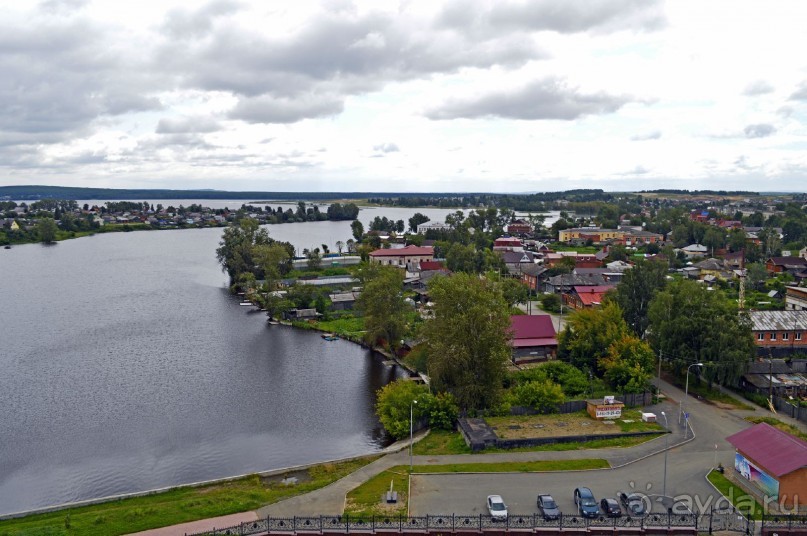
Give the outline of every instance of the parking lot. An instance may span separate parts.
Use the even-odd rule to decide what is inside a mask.
[[[539,493],[551,493],[563,514],[578,514],[572,495],[576,486],[590,487],[598,502],[605,497],[615,498],[618,491],[646,493],[653,512],[665,512],[666,508],[658,501],[662,489],[657,489],[651,484],[651,490],[645,490],[646,484],[642,483],[640,490],[635,481],[632,489],[631,481],[622,479],[617,475],[623,471],[604,470],[559,473],[463,474],[413,475],[412,480],[412,497],[410,503],[410,515],[419,515],[443,513],[474,514],[487,514],[486,497],[491,494],[498,494],[502,496],[511,514],[528,514],[539,513],[535,502]]]

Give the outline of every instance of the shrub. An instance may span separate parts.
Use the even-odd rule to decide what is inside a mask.
[[[520,384],[513,389],[513,399],[518,405],[531,407],[540,413],[548,413],[556,410],[559,405],[564,402],[564,396],[563,391],[560,386],[548,380],[542,381],[532,381]]]

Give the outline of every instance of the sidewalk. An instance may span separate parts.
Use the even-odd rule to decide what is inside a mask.
[[[133,533],[126,536],[184,536],[187,534],[193,534],[216,529],[232,527],[240,524],[246,522],[254,521],[258,519],[256,512],[245,512],[216,518],[212,518],[176,525]]]

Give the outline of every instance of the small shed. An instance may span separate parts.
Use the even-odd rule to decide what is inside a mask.
[[[316,309],[292,309],[284,312],[283,315],[284,319],[288,321],[293,320],[315,320],[322,316]]]
[[[623,402],[615,400],[613,396],[608,396],[601,399],[597,399],[587,400],[587,413],[593,418],[598,420],[615,419],[622,417],[622,410],[624,406]]]
[[[765,423],[760,423],[726,438],[735,448],[735,469],[741,483],[756,492],[776,500],[784,506],[791,507],[801,498],[807,496],[807,442]]]

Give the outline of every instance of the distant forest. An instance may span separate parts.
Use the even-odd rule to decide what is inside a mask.
[[[21,200],[60,199],[103,200],[218,199],[247,199],[257,201],[293,201],[364,200],[386,206],[468,208],[483,206],[494,206],[519,210],[540,210],[561,199],[580,202],[593,201],[609,201],[615,198],[614,194],[595,189],[586,189],[557,192],[517,194],[465,193],[390,193],[368,192],[286,192],[150,189],[117,189],[29,185],[0,187],[0,199]]]

